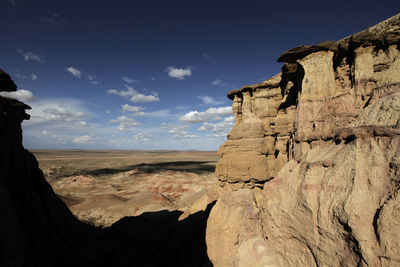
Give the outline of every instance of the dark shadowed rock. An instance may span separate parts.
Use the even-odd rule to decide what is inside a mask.
[[[0,71],[0,91],[4,91],[9,92],[16,91],[17,89],[17,87],[13,81],[7,73],[5,73],[1,68]]]

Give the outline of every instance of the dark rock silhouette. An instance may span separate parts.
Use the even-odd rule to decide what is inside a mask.
[[[13,81],[7,73],[5,73],[1,68],[0,71],[0,90],[3,91],[9,92],[16,91],[17,89],[17,87]]]

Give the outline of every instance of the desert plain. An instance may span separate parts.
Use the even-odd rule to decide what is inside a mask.
[[[165,210],[179,210],[184,212],[188,207],[192,206],[204,196],[211,193],[217,182],[214,172],[218,154],[214,151],[140,151],[118,150],[65,150],[54,149],[50,150],[31,150],[39,162],[39,166],[56,194],[61,198],[78,219],[102,227],[108,227],[120,219],[127,216],[137,216],[145,212],[151,212]]]

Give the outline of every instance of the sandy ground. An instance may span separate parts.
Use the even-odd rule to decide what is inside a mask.
[[[217,180],[214,173],[217,156],[216,152],[184,151],[131,151],[109,150],[31,150],[39,161],[39,165],[54,190],[78,218],[99,226],[109,226],[123,217],[128,216],[136,216],[145,212],[165,210],[183,210],[200,199],[208,192],[214,188]]]

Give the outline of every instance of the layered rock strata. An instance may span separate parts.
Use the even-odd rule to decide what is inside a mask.
[[[315,45],[297,47],[282,54],[277,61],[284,62],[281,73],[261,83],[229,92],[228,97],[232,99],[235,124],[228,136],[228,141],[220,147],[216,173],[219,178],[220,196],[210,215],[207,228],[207,238],[208,253],[215,266],[306,266],[391,266],[400,265],[399,221],[400,205],[398,194],[400,183],[399,163],[400,145],[400,14],[364,31],[336,42],[330,41]]]

